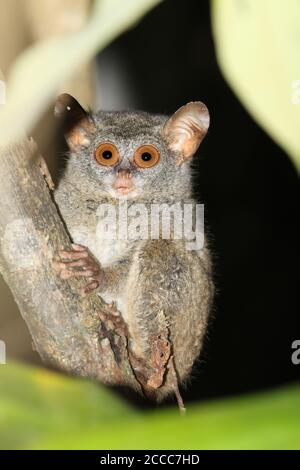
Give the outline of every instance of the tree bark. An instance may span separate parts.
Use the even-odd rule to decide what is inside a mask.
[[[83,297],[79,294],[86,281],[77,279],[66,281],[59,279],[52,266],[52,262],[60,249],[70,247],[70,239],[51,197],[51,193],[40,168],[41,157],[33,140],[23,139],[7,147],[0,146],[0,268],[5,280],[10,288],[32,336],[35,347],[43,361],[56,367],[77,375],[88,377],[109,385],[126,385],[140,391],[140,386],[132,370],[128,356],[126,335],[113,327],[110,321],[102,322],[99,315],[111,316],[111,307],[107,305],[95,294]]]

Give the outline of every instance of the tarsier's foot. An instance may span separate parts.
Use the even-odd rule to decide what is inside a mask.
[[[113,303],[108,305],[107,306],[109,310],[108,312],[101,312],[100,314],[100,318],[104,324],[107,330],[112,330],[121,336],[125,336],[128,340],[129,334],[128,330],[127,325],[119,311],[118,311],[115,303]]]
[[[130,360],[137,377],[141,383],[145,388],[145,392],[150,389],[157,389],[162,386],[167,369],[167,367],[171,353],[171,346],[165,334],[159,334],[150,338],[150,354],[148,360],[137,357],[134,353],[130,351]]]
[[[55,269],[59,274],[62,279],[66,280],[75,277],[82,277],[87,279],[88,283],[83,290],[82,294],[88,294],[98,289],[103,279],[103,274],[100,266],[86,247],[76,244],[72,244],[72,250],[60,250],[59,255],[61,260],[52,262]]]
[[[107,333],[112,330],[119,335],[127,338],[129,358],[132,366],[140,383],[145,387],[155,389],[159,388],[163,383],[171,352],[170,343],[165,335],[161,333],[156,336],[153,336],[150,340],[150,354],[148,359],[139,357],[130,349],[130,336],[127,324],[118,310],[116,304],[112,302],[112,304],[107,305],[109,311],[100,313],[100,318],[102,322],[102,330],[104,327]]]
[[[147,385],[153,388],[158,388],[162,385],[166,371],[167,364],[168,364],[171,352],[170,342],[164,334],[160,334],[156,337],[153,337],[151,341],[151,356],[150,360],[152,371],[152,373],[148,380]]]

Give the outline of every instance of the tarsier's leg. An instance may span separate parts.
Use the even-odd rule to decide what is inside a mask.
[[[174,392],[174,374],[170,369],[173,363],[177,377],[181,381],[185,380],[202,346],[211,297],[211,283],[210,276],[203,261],[195,252],[187,251],[184,242],[162,240],[145,242],[135,256],[132,265],[126,287],[127,296],[123,313],[130,333],[132,351],[142,364],[149,368],[146,385],[149,390],[153,389],[158,399],[162,398],[169,393]],[[135,366],[139,372],[139,365],[138,360]]]

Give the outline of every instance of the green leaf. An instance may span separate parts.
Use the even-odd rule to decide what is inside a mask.
[[[296,166],[300,171],[300,52],[300,2],[296,0],[285,2],[281,0],[212,0],[212,20],[218,61],[225,76],[231,86],[252,116],[289,155],[294,161]]]
[[[56,433],[66,435],[79,430],[89,429],[101,423],[107,422],[112,423],[120,419],[120,416],[135,415],[135,411],[128,404],[124,403],[108,389],[80,379],[67,377],[62,374],[55,373],[42,368],[35,368],[22,365],[11,364],[0,366],[0,448],[28,448],[45,439],[55,438]]]
[[[300,385],[294,385],[266,393],[220,400],[188,406],[186,417],[180,416],[176,407],[167,408],[163,406],[152,412],[142,412],[137,410],[104,387],[78,378],[72,378],[42,369],[11,364],[0,366],[0,448],[6,449],[176,449],[300,449]]]
[[[0,143],[6,144],[24,130],[30,131],[52,100],[61,84],[67,79],[72,76],[81,65],[87,62],[99,51],[107,45],[120,34],[138,21],[146,13],[162,0],[94,0],[94,7],[89,20],[84,28],[80,32],[66,34],[40,42],[26,50],[17,60],[12,69],[7,86],[7,104],[1,107],[0,118]]]

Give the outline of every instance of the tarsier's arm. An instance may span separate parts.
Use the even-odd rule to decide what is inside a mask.
[[[65,280],[77,276],[87,278],[87,283],[82,294],[88,294],[94,291],[98,291],[100,293],[108,293],[114,296],[118,295],[120,290],[120,286],[123,285],[128,275],[130,264],[130,258],[125,258],[107,267],[103,268],[97,260],[86,247],[76,244],[72,244],[72,250],[61,250],[59,253],[60,260],[56,260],[54,263],[55,270],[59,273],[61,278]]]

